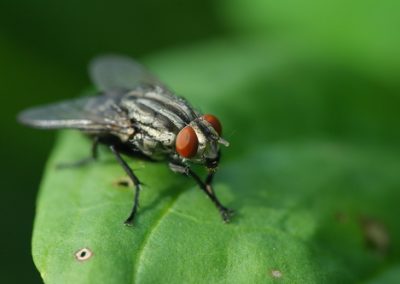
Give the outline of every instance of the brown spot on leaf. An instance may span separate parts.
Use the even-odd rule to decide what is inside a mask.
[[[120,178],[114,181],[113,184],[118,187],[132,187],[133,185],[133,184],[130,178],[128,177],[124,177]]]
[[[83,248],[79,250],[75,253],[75,259],[81,262],[89,260],[93,255],[93,252],[88,248]]]

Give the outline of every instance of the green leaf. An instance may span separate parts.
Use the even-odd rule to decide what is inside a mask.
[[[231,224],[223,224],[215,208],[191,182],[170,172],[165,165],[129,161],[146,186],[142,193],[140,213],[133,229],[122,224],[130,209],[132,196],[131,190],[114,185],[117,179],[123,177],[123,170],[105,154],[101,162],[80,169],[54,170],[56,163],[75,159],[85,154],[90,144],[77,134],[68,133],[62,136],[49,164],[39,200],[33,245],[35,262],[47,283],[180,283],[184,282],[205,283],[233,282],[238,283],[261,283],[273,279],[272,271],[279,271],[285,281],[315,283],[330,279],[334,282],[353,281],[362,276],[372,274],[380,264],[379,258],[365,248],[362,231],[358,225],[359,214],[382,214],[381,209],[394,210],[396,205],[385,194],[397,180],[396,171],[400,165],[399,159],[383,153],[367,156],[365,151],[338,144],[322,143],[308,143],[292,145],[271,146],[267,149],[259,149],[246,157],[222,165],[216,189],[224,202],[239,212]],[[92,258],[84,262],[77,261],[74,254],[82,248],[89,248],[93,253]],[[340,223],[336,217],[339,213],[345,215],[346,221]],[[367,164],[376,160],[385,168]],[[362,196],[359,191],[366,185]]]
[[[34,261],[46,283],[267,283],[281,281],[287,283],[353,283],[360,280],[385,279],[396,273],[400,253],[399,248],[400,232],[397,223],[398,209],[400,153],[387,143],[385,148],[372,143],[367,145],[357,142],[368,134],[361,131],[347,135],[325,135],[330,129],[342,129],[329,124],[334,120],[322,112],[333,97],[337,98],[338,114],[335,119],[358,127],[380,113],[377,109],[355,118],[347,108],[357,97],[336,97],[337,93],[327,92],[324,85],[317,90],[309,89],[307,83],[293,84],[285,69],[288,63],[275,49],[245,41],[221,41],[195,47],[189,51],[178,51],[162,54],[147,61],[161,78],[196,105],[219,116],[224,124],[225,137],[231,142],[231,147],[223,149],[223,159],[215,183],[215,189],[223,203],[237,211],[232,223],[224,224],[213,205],[191,180],[171,172],[165,163],[153,163],[127,158],[131,166],[145,185],[141,194],[139,214],[133,228],[122,225],[132,205],[132,189],[117,185],[118,180],[125,177],[124,172],[104,148],[100,161],[77,169],[56,170],[57,163],[79,160],[89,154],[90,142],[77,133],[63,132],[48,163],[39,196],[33,239]],[[93,253],[86,261],[78,261],[75,254],[84,248]],[[376,277],[383,270],[389,271],[388,276]],[[387,118],[399,117],[388,111]],[[360,110],[369,108],[361,105]]]

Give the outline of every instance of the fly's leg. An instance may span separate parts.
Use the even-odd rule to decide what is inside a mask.
[[[126,225],[131,226],[133,223],[139,204],[139,195],[141,187],[141,183],[127,163],[123,160],[120,154],[115,148],[113,145],[109,145],[111,151],[112,151],[116,158],[119,163],[132,181],[134,185],[135,190],[134,197],[134,202],[129,216],[124,223]]]
[[[218,151],[217,156],[216,158],[212,159],[206,160],[206,167],[208,171],[208,174],[205,180],[205,185],[208,191],[215,196],[216,195],[213,188],[212,183],[218,166],[221,158],[221,151]],[[228,219],[232,216],[233,216],[234,212],[232,209],[226,209],[223,214],[226,214]]]
[[[91,150],[91,156],[74,162],[68,163],[62,163],[57,165],[58,170],[59,169],[72,168],[80,167],[90,163],[97,160],[98,156],[98,152],[99,138],[97,137],[96,136],[93,140],[93,142]]]
[[[194,171],[193,172],[190,168],[180,164],[172,162],[170,162],[169,165],[170,169],[175,172],[183,174],[194,179],[200,188],[211,200],[217,208],[219,211],[224,222],[227,223],[229,222],[231,217],[232,217],[233,211],[229,209],[222,205],[222,204],[217,197],[211,186],[212,185],[207,186]],[[211,182],[212,178],[210,178]]]
[[[208,192],[214,196],[218,200],[217,198],[214,190],[212,184],[213,179],[215,175],[215,170],[213,169],[209,169],[209,172],[206,178],[205,183],[205,187]],[[222,217],[225,222],[229,222],[230,218],[234,215],[234,211],[233,210],[222,206],[223,208],[222,212],[221,210],[220,210]]]
[[[212,182],[216,172],[221,156],[221,152],[219,150],[217,156],[215,159],[209,160],[206,161],[206,165],[208,172],[208,174],[205,180],[205,183],[208,191],[213,194],[215,195],[212,185]]]

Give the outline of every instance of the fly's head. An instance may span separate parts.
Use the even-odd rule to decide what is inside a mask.
[[[219,120],[213,115],[209,114],[205,114],[192,121],[191,123],[180,130],[176,137],[175,146],[176,151],[182,161],[188,161],[202,164],[209,170],[214,170],[217,168],[219,160],[219,144],[226,146],[230,144],[221,137],[222,131],[222,126]]]

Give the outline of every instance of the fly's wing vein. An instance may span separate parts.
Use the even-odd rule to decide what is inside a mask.
[[[94,133],[124,133],[130,131],[130,122],[126,114],[118,106],[117,97],[100,96],[94,97],[86,97],[29,109],[23,112],[18,116],[18,120],[22,123],[26,125],[38,128],[53,129],[69,128],[82,130]]]

